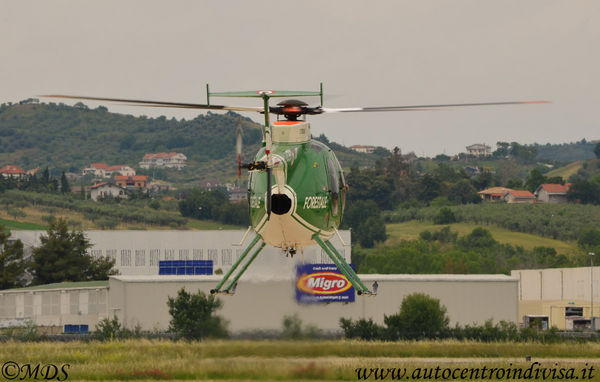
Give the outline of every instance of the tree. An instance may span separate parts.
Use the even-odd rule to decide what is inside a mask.
[[[578,246],[585,250],[589,250],[596,247],[600,247],[600,230],[591,228],[583,231],[578,240]]]
[[[339,321],[341,327],[344,333],[344,337],[348,339],[352,339],[356,338],[364,340],[380,340],[383,336],[384,328],[374,322],[372,318],[367,319],[361,319],[354,321],[351,319],[347,319],[342,317]]]
[[[103,258],[95,259],[86,252],[91,245],[82,231],[69,231],[67,221],[61,218],[51,221],[46,234],[40,237],[41,245],[33,250],[33,261],[30,266],[34,277],[33,284],[44,284],[68,281],[83,281],[107,279],[109,275],[116,274],[113,268],[115,259]]]
[[[399,339],[440,338],[448,328],[449,320],[446,307],[440,304],[440,300],[421,293],[414,293],[406,296],[403,300],[398,314],[388,316],[384,316],[384,322],[387,327],[389,337],[393,340]]]
[[[449,189],[448,194],[448,200],[460,204],[476,204],[481,202],[482,200],[477,191],[471,184],[468,180],[462,179],[456,183]]]
[[[582,179],[578,179],[571,185],[567,193],[567,198],[569,201],[578,202],[585,204],[600,204],[600,184],[595,182]]]
[[[25,264],[23,260],[23,245],[21,241],[17,240],[11,244],[8,243],[10,232],[6,230],[4,226],[0,225],[0,290],[22,286],[22,277],[25,271]]]
[[[535,192],[536,189],[542,184],[546,182],[546,178],[538,169],[534,168],[535,169],[531,170],[530,174],[527,178],[525,184],[525,188],[531,192]]]
[[[62,194],[68,194],[71,192],[71,188],[65,173],[63,170],[61,177],[60,184],[60,189]]]
[[[599,160],[600,158],[600,142],[598,143],[597,143],[594,149],[594,153]]]
[[[359,243],[364,247],[369,248],[373,247],[376,241],[385,241],[387,237],[385,225],[379,209],[376,203],[372,200],[360,200],[351,203],[345,211],[343,223],[343,228],[352,228],[353,232],[352,239],[352,243]]]
[[[453,223],[457,221],[455,214],[449,208],[445,207],[444,207],[439,210],[439,211],[434,218],[434,224],[449,224]]]
[[[506,187],[511,189],[518,190],[522,189],[523,187],[523,183],[521,179],[517,178],[513,178],[507,181]]]
[[[173,298],[169,296],[167,304],[169,308],[169,313],[172,318],[170,322],[170,331],[174,332],[178,338],[190,340],[200,340],[208,337],[219,338],[224,338],[228,336],[226,327],[226,323],[222,318],[215,315],[214,312],[222,307],[222,302],[213,295],[207,296],[204,292],[199,291],[195,294],[190,294],[183,288],[178,291],[177,297]]]

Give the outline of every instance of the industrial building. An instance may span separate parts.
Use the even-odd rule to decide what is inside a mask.
[[[109,256],[115,258],[120,275],[112,277],[107,281],[56,284],[0,291],[0,327],[12,326],[31,320],[38,325],[60,332],[68,327],[87,325],[92,331],[99,320],[115,316],[127,327],[141,326],[144,330],[166,330],[170,320],[167,307],[168,297],[174,297],[181,288],[193,293],[199,290],[208,293],[220,280],[220,275],[159,275],[159,261],[172,260],[213,260],[215,270],[220,269],[226,272],[244,249],[238,245],[244,235],[244,231],[86,231],[86,235],[93,245],[89,252],[95,256]],[[296,314],[303,322],[324,330],[339,331],[339,318],[370,319],[382,324],[384,316],[398,312],[404,296],[415,292],[424,293],[439,299],[447,309],[451,325],[481,324],[488,320],[518,322],[518,278],[502,275],[359,275],[367,286],[378,285],[378,295],[373,297],[351,295],[353,301],[304,304],[297,299],[297,266],[304,264],[330,264],[330,260],[317,245],[300,251],[292,259],[275,248],[266,248],[239,281],[235,296],[222,296],[223,308],[217,313],[226,319],[232,332],[281,329],[283,317]],[[345,231],[331,241],[341,254],[350,262],[350,232]],[[13,231],[13,238],[23,240],[26,247],[36,246],[43,231]]]
[[[596,317],[595,328],[599,330],[600,326],[597,317],[600,316],[600,304],[599,285],[600,267],[590,267],[542,269],[528,270],[513,270],[510,275],[519,280],[519,321],[523,322],[530,316],[547,321],[547,326],[562,329],[587,329],[592,327],[591,317]]]
[[[239,257],[245,247],[239,245],[246,232],[237,230],[191,231],[175,230],[136,231],[131,230],[91,230],[83,232],[93,246],[88,250],[93,257],[106,256],[116,259],[115,267],[121,275],[158,275],[158,261],[165,260],[212,260],[214,271],[220,269],[225,273]],[[248,270],[249,275],[267,267],[271,273],[292,272],[291,263],[280,249],[268,246],[267,245]],[[10,240],[22,240],[26,257],[31,256],[32,248],[40,245],[40,236],[45,235],[47,231],[23,230],[12,230]],[[330,258],[316,245],[297,252],[296,257],[308,263],[331,263]],[[349,262],[351,258],[350,231],[339,231],[340,237],[336,235],[330,240],[343,257]],[[253,232],[245,239],[246,246],[254,236]]]
[[[240,280],[235,296],[220,296],[224,303],[222,310],[217,313],[227,320],[231,331],[280,329],[284,316],[296,314],[303,322],[314,325],[323,330],[339,330],[339,319],[343,317],[356,319],[371,318],[382,324],[384,315],[397,313],[403,297],[414,292],[424,293],[439,299],[447,308],[452,325],[481,324],[489,319],[517,322],[518,310],[517,301],[518,279],[502,275],[359,275],[367,285],[378,282],[378,295],[374,297],[358,296],[353,303],[334,303],[300,304],[294,299],[295,281],[280,274],[272,274],[268,276],[246,275]],[[220,276],[158,276],[131,275],[111,277],[109,281],[82,283],[65,283],[29,288],[0,291],[0,327],[14,325],[29,319],[41,326],[52,327],[59,330],[67,325],[88,325],[91,330],[101,318],[116,316],[127,328],[139,325],[146,330],[163,330],[168,327],[170,318],[166,304],[168,297],[174,297],[181,288],[193,293],[199,290],[209,293],[219,280]]]

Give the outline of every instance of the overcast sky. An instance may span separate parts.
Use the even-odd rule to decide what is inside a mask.
[[[56,93],[205,103],[205,83],[210,83],[213,91],[273,89],[288,90],[317,90],[321,80],[325,88],[325,107],[380,106],[518,100],[552,100],[550,105],[505,106],[412,112],[335,114],[309,117],[314,134],[324,133],[331,139],[347,145],[364,144],[401,148],[403,152],[415,151],[418,155],[455,154],[474,142],[494,145],[498,141],[553,143],[600,139],[599,101],[600,75],[600,1],[562,0],[503,0],[324,1],[240,0],[198,1],[0,1],[0,102],[14,102],[41,94]],[[107,105],[112,112],[194,118],[194,113]],[[240,105],[259,104],[254,100],[221,99],[221,103]],[[260,115],[247,115],[260,122]]]

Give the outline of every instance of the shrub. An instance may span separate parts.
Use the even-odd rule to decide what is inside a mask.
[[[449,208],[445,207],[439,210],[438,214],[434,217],[433,222],[434,220],[434,224],[449,224],[453,223],[457,221],[456,217],[453,212]]]
[[[340,318],[340,325],[344,333],[344,337],[350,339],[375,340],[381,340],[384,336],[384,328],[376,323],[370,318],[369,320],[361,319],[354,321],[352,319]]]
[[[189,340],[200,340],[208,337],[217,338],[224,338],[229,336],[226,327],[226,323],[222,318],[215,315],[214,312],[222,307],[222,302],[213,295],[207,295],[203,292],[199,291],[195,294],[190,294],[183,288],[178,291],[178,294],[176,298],[169,297],[167,304],[169,308],[169,313],[172,318],[170,324],[170,331],[174,332],[177,337]]]
[[[387,333],[389,338],[393,340],[400,339],[409,339],[438,338],[443,336],[448,329],[449,320],[446,307],[440,304],[439,299],[433,298],[425,294],[419,293],[415,293],[406,296],[403,300],[398,314],[388,316],[384,316],[384,322],[387,327]]]
[[[297,340],[302,339],[312,339],[317,338],[321,335],[321,331],[316,326],[312,325],[304,325],[299,317],[296,314],[291,316],[288,315],[284,316],[282,327],[283,325],[282,334],[282,338],[287,339]]]

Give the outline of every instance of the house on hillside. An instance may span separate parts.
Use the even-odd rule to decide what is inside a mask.
[[[478,193],[483,200],[491,202],[504,201],[504,197],[510,189],[503,187],[493,187],[478,192]]]
[[[174,168],[179,170],[186,166],[187,157],[183,154],[174,152],[166,153],[163,152],[159,153],[147,153],[139,163],[139,167],[147,169],[155,167],[158,168]]]
[[[26,176],[26,172],[22,169],[19,167],[15,165],[6,165],[0,169],[0,173],[4,178],[8,178],[19,179],[23,178]]]
[[[572,183],[568,183],[564,185],[558,184],[542,184],[536,189],[535,194],[538,202],[549,203],[567,203],[567,193]]]
[[[119,165],[109,166],[104,163],[93,163],[87,168],[83,169],[82,174],[84,175],[91,174],[98,178],[110,178],[114,174],[118,174],[122,176],[135,176],[136,174],[134,169],[127,165]]]
[[[357,152],[370,154],[374,152],[376,148],[375,146],[361,145],[354,145],[349,148]]]
[[[147,176],[143,175],[138,175],[134,176],[115,176],[114,179],[117,185],[118,186],[128,190],[143,190],[147,188],[147,182],[148,184]]]
[[[465,172],[471,177],[473,177],[480,174],[481,172],[481,171],[478,166],[466,166],[465,168]]]
[[[469,155],[480,157],[484,156],[488,156],[492,155],[491,148],[490,146],[483,144],[474,144],[466,147],[467,153]]]
[[[90,194],[90,198],[95,201],[98,201],[98,199],[111,198],[117,198],[124,199],[128,198],[126,189],[111,183],[107,182],[103,182],[91,186],[87,188]]]
[[[505,194],[504,199],[507,203],[536,203],[536,196],[529,191],[525,190],[516,190],[508,189],[508,192]]]

